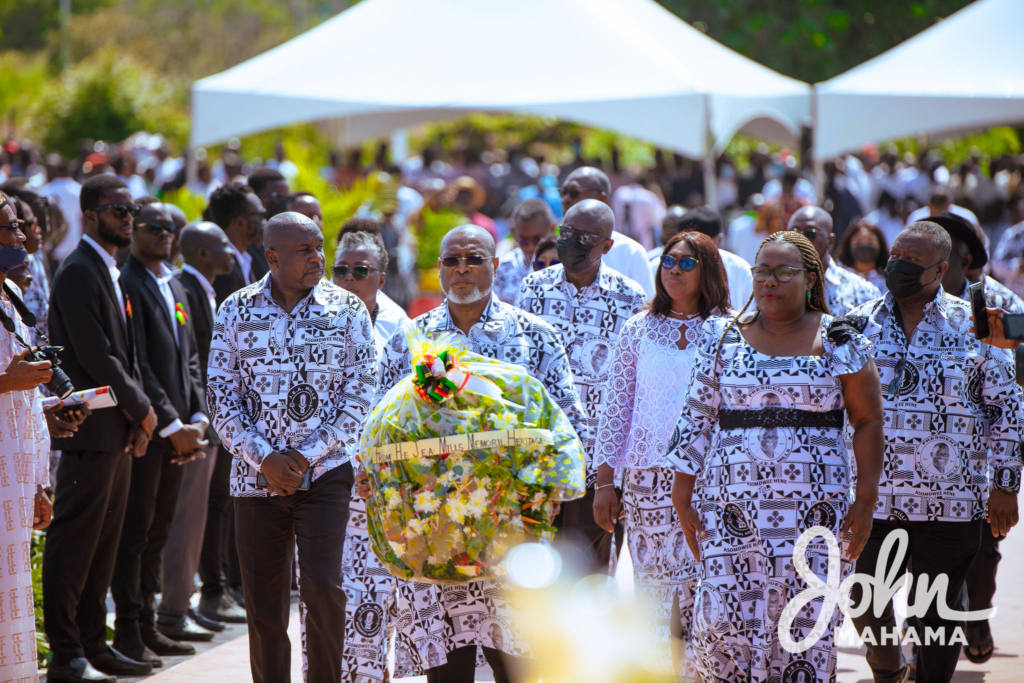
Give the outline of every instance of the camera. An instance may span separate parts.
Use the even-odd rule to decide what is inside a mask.
[[[74,386],[64,371],[58,367],[60,363],[58,353],[64,347],[50,346],[40,346],[26,356],[25,360],[31,362],[37,362],[50,361],[52,365],[52,373],[51,380],[45,384],[50,393],[59,398],[63,399],[75,391]]]

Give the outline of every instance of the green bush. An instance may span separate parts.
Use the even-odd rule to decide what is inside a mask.
[[[42,577],[43,552],[45,545],[46,534],[42,531],[33,531],[30,553],[30,562],[32,578],[38,665],[40,669],[47,668],[52,658],[52,652],[50,648],[45,630],[43,611]]]
[[[34,111],[34,127],[45,149],[58,151],[70,157],[76,156],[80,139],[87,138],[117,142],[140,130],[158,131],[176,142],[183,142],[187,133],[188,121],[180,105],[181,97],[167,81],[114,49],[104,51],[66,71],[57,82],[42,95]]]

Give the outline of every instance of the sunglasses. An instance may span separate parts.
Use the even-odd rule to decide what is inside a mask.
[[[808,269],[798,268],[794,268],[787,266],[779,266],[775,268],[770,268],[759,266],[751,267],[751,273],[754,280],[758,282],[765,282],[773,275],[777,282],[784,283],[791,281],[797,272],[809,272]]]
[[[522,238],[517,240],[520,247],[529,246],[534,247],[540,243],[541,238]]]
[[[816,229],[812,228],[804,230],[793,228],[792,231],[794,232],[798,232],[804,236],[810,241],[813,242],[818,237],[819,233]]]
[[[670,270],[678,265],[681,270],[685,272],[691,272],[699,262],[698,260],[692,257],[685,257],[677,259],[668,255],[663,255],[660,260],[662,269]]]
[[[560,197],[567,197],[575,201],[582,195],[588,191],[577,188],[563,188],[559,190]]]
[[[139,228],[146,228],[149,233],[153,235],[159,235],[165,232],[172,235],[178,232],[177,225],[171,221],[149,221],[147,222],[140,222],[138,225]]]
[[[130,215],[133,218],[137,218],[141,211],[141,205],[134,203],[127,204],[123,203],[112,204],[97,206],[92,209],[94,212],[98,213],[108,209],[113,209],[114,216],[118,219],[122,220]]]
[[[606,241],[610,241],[610,238],[605,236],[591,233],[583,232],[569,226],[559,225],[559,240],[567,240],[579,237],[580,242],[585,246],[592,247],[599,245]]]
[[[375,267],[362,265],[352,266],[353,267],[343,264],[332,267],[332,276],[341,279],[346,278],[350,272],[355,280],[363,280],[367,278],[371,271],[383,272],[383,270]]]
[[[551,266],[557,265],[561,263],[559,259],[553,259],[550,263],[546,263],[541,260],[533,260],[533,267],[534,271],[538,271]]]
[[[442,265],[447,268],[453,268],[457,267],[462,263],[470,267],[478,267],[484,264],[487,258],[482,256],[468,256],[466,257],[445,257],[439,259]]]

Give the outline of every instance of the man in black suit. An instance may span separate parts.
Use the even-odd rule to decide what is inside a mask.
[[[169,209],[154,198],[144,198],[134,225],[132,245],[120,283],[134,303],[133,323],[139,349],[139,362],[145,390],[158,416],[157,431],[145,454],[133,467],[126,515],[118,549],[112,586],[116,610],[114,647],[131,658],[161,666],[159,655],[194,654],[193,646],[175,641],[155,630],[155,594],[160,591],[161,556],[173,520],[185,463],[202,454],[201,449],[209,443],[202,438],[209,426],[191,310],[186,293],[164,261],[169,255],[173,235],[177,229]],[[191,623],[193,638],[211,639],[213,634]]]
[[[265,216],[267,220],[283,212],[291,210],[289,206],[291,201],[289,185],[284,175],[277,170],[265,166],[256,169],[249,175],[247,182],[259,199],[266,212]],[[252,269],[254,281],[261,279],[270,270],[263,245],[262,229],[250,247],[249,252],[252,257]]]
[[[254,260],[250,248],[256,240],[261,241],[266,212],[259,199],[249,186],[237,182],[220,187],[211,194],[207,212],[211,220],[220,227],[227,236],[235,257],[235,266],[230,274],[218,276],[212,283],[216,292],[218,305],[234,292],[262,278],[266,271],[258,266],[254,269]]]
[[[141,675],[151,672],[151,665],[130,660],[106,645],[106,593],[111,579],[129,491],[133,456],[143,456],[158,419],[144,390],[131,318],[132,302],[120,287],[113,254],[118,246],[131,244],[133,212],[138,211],[124,182],[108,174],[87,179],[81,190],[84,235],[76,250],[63,262],[54,279],[51,292],[49,323],[52,343],[63,346],[61,366],[77,389],[110,385],[118,400],[117,408],[96,411],[71,437],[54,439],[51,447],[63,451],[57,471],[53,521],[49,527],[43,562],[44,617],[54,660],[48,671],[48,681],[113,681],[103,674]]]
[[[229,492],[230,463],[232,456],[226,449],[219,447],[217,455],[218,463],[211,481],[208,509],[207,534],[214,529],[224,529],[222,534],[214,533],[204,545],[200,568],[200,574],[203,581],[201,615],[226,621],[227,616],[237,614],[238,606],[245,607],[234,533],[234,504]],[[260,279],[266,273],[257,266],[253,267],[254,259],[252,245],[257,240],[261,242],[267,212],[250,186],[239,183],[232,183],[214,190],[204,215],[219,226],[227,236],[235,257],[235,265],[230,274],[217,276],[213,282],[218,306],[234,292]],[[222,544],[218,551],[216,543]],[[221,561],[223,566],[216,568]]]
[[[223,488],[222,496],[229,496],[230,462],[218,463],[216,446],[220,443],[215,431],[209,427],[205,435],[210,444],[204,449],[205,457],[186,464],[174,522],[164,551],[162,600],[158,612],[157,630],[175,640],[188,638],[191,619],[204,628],[214,631],[224,630],[223,622],[245,623],[245,611],[233,604],[227,605],[200,603],[198,610],[191,610],[189,605],[194,586],[194,576],[200,565],[201,552],[209,542],[216,549],[209,552],[223,563],[223,520],[208,528],[208,498],[211,493],[211,479],[218,464],[222,470],[217,485]],[[182,270],[175,275],[188,297],[198,349],[203,391],[206,387],[207,365],[216,311],[215,293],[211,283],[219,275],[231,274],[234,264],[234,255],[226,236],[220,228],[209,222],[187,224],[177,237],[184,260]]]

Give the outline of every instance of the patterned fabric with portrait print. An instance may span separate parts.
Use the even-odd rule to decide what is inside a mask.
[[[716,350],[729,322],[726,318],[709,318],[699,339],[685,406],[669,445],[666,466],[700,479],[693,501],[708,535],[701,541],[686,674],[707,680],[728,681],[827,683],[834,679],[837,659],[834,636],[841,612],[835,609],[821,638],[804,653],[792,654],[781,647],[777,629],[783,605],[808,586],[793,567],[794,546],[801,533],[813,526],[823,526],[837,536],[849,503],[850,463],[841,428],[785,427],[723,428],[715,418],[719,411],[785,408],[820,414],[845,408],[839,376],[859,371],[871,359],[871,343],[856,333],[848,343],[837,346],[824,335],[833,317],[824,314],[821,322],[822,356],[769,356],[752,349],[733,325],[725,337],[716,369]],[[823,582],[827,577],[828,552],[824,539],[812,540],[806,553],[809,567]],[[797,642],[809,634],[823,605],[816,600],[800,611],[790,634]],[[842,577],[852,571],[852,563],[842,560]]]
[[[563,265],[556,265],[529,275],[523,282],[515,305],[552,325],[558,332],[567,352],[574,382],[590,420],[590,438],[583,439],[587,464],[586,487],[592,488],[596,480],[596,467],[594,461],[597,423],[604,406],[613,346],[627,320],[639,312],[647,297],[639,284],[602,264],[594,283],[580,290],[567,281]]]
[[[493,288],[495,294],[503,303],[514,304],[523,280],[533,271],[532,263],[527,263],[520,247],[513,250],[500,257],[495,273]]]
[[[1021,455],[1022,392],[1015,380],[1015,364],[1009,352],[980,343],[971,333],[970,304],[939,289],[909,343],[897,318],[895,299],[889,294],[850,313],[868,318],[864,332],[877,348],[875,362],[880,375],[885,416],[885,451],[875,518],[909,521],[964,521],[982,519],[986,516],[988,491],[993,487],[1017,489],[1020,485]]]

